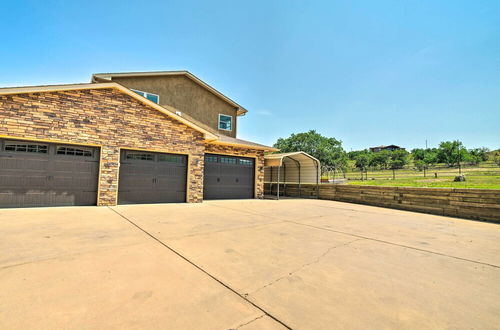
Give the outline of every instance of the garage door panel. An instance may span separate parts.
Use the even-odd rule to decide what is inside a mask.
[[[0,207],[28,207],[51,206],[88,205],[97,205],[97,192],[99,164],[99,149],[84,147],[87,151],[88,157],[71,157],[56,154],[56,149],[68,147],[56,144],[6,140],[0,139],[0,194]]]
[[[205,154],[204,185],[204,199],[231,199],[254,198],[254,159],[250,158],[230,156],[210,154]]]
[[[128,150],[122,150],[120,156],[121,162],[120,166],[118,200],[118,204],[155,203],[185,202],[186,198],[187,156],[162,153],[145,152]]]
[[[47,176],[43,175],[34,175],[30,176],[25,176],[22,178],[22,182],[21,186],[28,187],[29,187],[30,190],[35,189],[40,189],[45,187],[47,183]],[[13,179],[13,184],[16,185],[16,182],[15,184]],[[19,187],[19,182],[17,184]]]
[[[31,159],[31,160],[23,162],[23,167],[24,169],[29,170],[43,172],[49,169],[49,163],[48,159],[42,160]]]
[[[120,187],[120,191],[129,191],[133,190],[138,191],[138,190],[145,191],[151,191],[153,188],[153,183],[154,179],[152,175],[128,175],[122,174],[124,175],[120,175],[119,183]]]

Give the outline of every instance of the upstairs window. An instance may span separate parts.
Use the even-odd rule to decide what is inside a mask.
[[[232,129],[232,116],[227,115],[219,114],[219,122],[218,127],[220,130],[224,130],[231,131]]]
[[[159,95],[151,93],[141,91],[133,89],[131,90],[140,95],[157,104],[159,104]]]

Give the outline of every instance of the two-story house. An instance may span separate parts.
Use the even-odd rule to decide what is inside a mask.
[[[136,203],[199,202],[205,199],[261,198],[263,194],[264,168],[264,152],[277,149],[236,138],[238,118],[246,113],[246,109],[187,71],[93,74],[89,84],[81,84],[0,88],[0,207],[18,207],[76,205],[108,205]]]

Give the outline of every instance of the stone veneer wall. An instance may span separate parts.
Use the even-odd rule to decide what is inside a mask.
[[[101,167],[99,185],[98,205],[115,205],[117,197],[120,148],[129,148],[143,150],[189,154],[189,164],[187,202],[201,202],[203,197],[203,156],[205,147],[201,133],[173,119],[127,95],[115,89],[92,89],[85,90],[31,93],[0,96],[0,137],[19,138],[65,143],[86,144],[101,146]]]
[[[208,144],[207,142],[205,149],[205,153],[223,154],[239,156],[250,157],[255,157],[256,159],[255,165],[256,167],[255,193],[254,197],[259,199],[263,198],[264,194],[264,151],[247,148],[230,146],[214,144]]]

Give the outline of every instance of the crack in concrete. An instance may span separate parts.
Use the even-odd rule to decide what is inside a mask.
[[[366,236],[359,235],[332,229],[315,226],[298,222],[292,221],[285,221],[287,222],[302,226],[306,226],[312,228],[320,230],[328,231],[362,239],[368,240],[380,243],[387,244],[404,248],[419,251],[450,258],[473,263],[492,267],[496,268],[500,268],[500,266],[498,265],[488,263],[474,260],[460,257],[446,254],[433,251],[396,243]]]
[[[229,330],[233,330],[240,329],[240,328],[249,324],[255,321],[264,317],[266,315],[264,314],[261,315],[245,323],[243,323],[239,325],[235,328],[229,328]]]
[[[355,242],[363,239],[364,238],[359,238],[348,242],[333,246],[329,247],[326,251],[317,257],[312,261],[304,264],[302,265],[298,268],[290,272],[286,275],[282,276],[255,290],[251,292],[247,293],[245,293],[245,297],[246,296],[253,294],[274,284],[300,271],[309,266],[321,262],[319,261],[323,258],[333,250],[337,248],[349,245]]]

